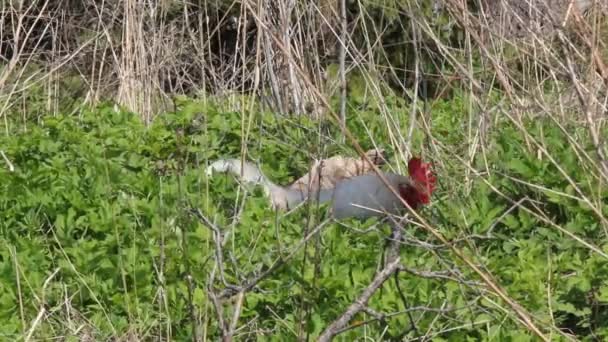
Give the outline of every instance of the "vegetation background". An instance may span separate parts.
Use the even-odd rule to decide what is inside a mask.
[[[606,0],[383,0],[256,1],[106,0],[5,0],[0,7],[0,340],[133,341],[146,340],[370,340],[447,341],[608,340],[608,150],[607,143],[608,29]],[[271,211],[260,189],[242,187],[231,177],[207,177],[202,171],[213,158],[242,157],[259,162],[267,176],[284,185],[306,173],[314,160],[338,154],[351,155],[371,147],[385,148],[391,157],[386,168],[405,173],[404,163],[414,154],[432,162],[440,181],[431,205],[394,223],[328,220],[325,208],[306,206],[289,213]]]

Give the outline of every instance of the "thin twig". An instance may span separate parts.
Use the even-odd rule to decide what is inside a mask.
[[[435,308],[423,306],[418,306],[412,307],[397,312],[391,313],[386,314],[377,312],[374,310],[366,307],[363,311],[369,314],[375,318],[371,319],[347,326],[337,332],[336,336],[337,335],[347,331],[378,321],[382,322],[387,320],[386,319],[400,315],[407,314],[420,311],[425,312],[444,313],[448,313],[453,311],[456,309],[446,308],[448,309],[440,308]]]
[[[340,0],[341,10],[340,16],[341,22],[341,33],[339,55],[339,64],[340,86],[340,123],[344,128],[346,124],[346,100],[347,94],[346,73],[345,69],[346,49],[347,25],[346,0]],[[345,135],[341,135],[341,142],[344,143],[345,139]]]
[[[245,297],[245,293],[243,292],[239,292],[236,299],[236,306],[235,304],[233,315],[228,334],[231,337],[233,337],[237,327],[238,322],[241,312],[243,302]]]
[[[208,294],[215,309],[222,337],[222,341],[226,342],[231,340],[229,330],[229,328],[226,323],[223,316],[223,307],[214,291],[208,288]]]
[[[367,308],[367,304],[372,295],[379,289],[390,276],[398,271],[400,267],[400,258],[399,254],[401,235],[401,227],[396,224],[392,224],[392,235],[387,248],[387,263],[383,269],[377,274],[369,285],[361,294],[345,311],[339,318],[334,321],[323,331],[318,340],[320,342],[329,341],[345,327],[355,315]]]
[[[47,312],[46,307],[47,303],[46,302],[46,290],[51,281],[60,270],[60,268],[56,268],[51,275],[49,275],[43,284],[41,297],[40,302],[38,315],[36,317],[25,338],[25,341],[30,341],[33,334],[40,322]]]
[[[377,291],[392,274],[398,270],[400,263],[400,257],[397,257],[387,264],[385,268],[380,272],[378,273],[370,284],[339,318],[329,325],[320,336],[318,340],[320,342],[326,342],[331,340],[338,333],[343,330],[354,316],[365,308],[372,295]]]
[[[8,167],[8,168],[10,172],[14,172],[14,166],[5,154],[3,150],[0,150],[0,154],[3,158]]]

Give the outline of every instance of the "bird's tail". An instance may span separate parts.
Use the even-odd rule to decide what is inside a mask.
[[[239,177],[243,181],[250,184],[258,185],[264,185],[270,182],[258,166],[250,162],[237,159],[220,159],[212,163],[207,167],[206,172],[207,176],[211,176],[215,172],[220,172],[224,173],[227,172]]]
[[[206,170],[207,176],[211,176],[214,172],[228,172],[238,177],[245,183],[262,186],[264,192],[271,202],[273,207],[279,209],[288,209],[294,207],[306,199],[306,194],[295,189],[287,189],[270,181],[263,173],[258,166],[250,162],[237,159],[221,159],[210,164]]]

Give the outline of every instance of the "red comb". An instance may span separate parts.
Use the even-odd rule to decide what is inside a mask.
[[[430,198],[435,188],[436,178],[431,169],[430,170],[431,163],[423,163],[420,158],[414,157],[408,163],[408,170],[410,178],[412,181],[412,185],[401,190],[402,196],[412,208],[416,208],[421,204],[427,204],[430,202]]]

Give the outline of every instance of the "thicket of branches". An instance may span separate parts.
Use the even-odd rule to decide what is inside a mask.
[[[34,84],[44,85],[49,97],[49,109],[57,109],[62,86],[78,97],[93,102],[109,97],[140,113],[146,119],[163,110],[168,95],[254,91],[273,109],[281,112],[322,114],[325,110],[318,96],[328,97],[340,90],[340,84],[327,75],[327,65],[339,62],[342,74],[347,75],[353,71],[371,74],[403,94],[409,89],[424,97],[448,96],[452,88],[467,87],[479,96],[495,85],[512,91],[512,96],[527,97],[549,79],[587,84],[593,89],[598,76],[605,77],[600,15],[606,5],[602,1],[584,0],[509,0],[457,1],[453,0],[373,2],[349,1],[193,1],[85,0],[4,1],[0,8],[0,57],[5,64],[0,79],[4,107],[16,106]],[[486,71],[476,72],[472,63],[482,63]]]

